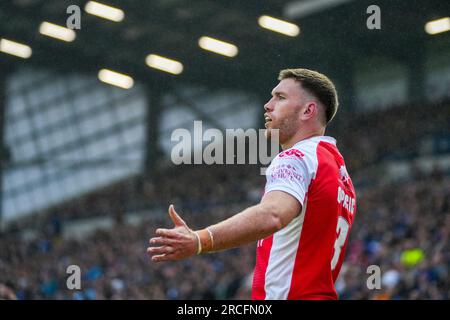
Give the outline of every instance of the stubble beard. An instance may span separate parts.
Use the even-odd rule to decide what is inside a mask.
[[[267,127],[265,131],[265,136],[268,141],[271,137],[271,130],[274,129],[278,129],[279,131],[279,141],[281,145],[285,144],[287,142],[297,133],[300,128],[299,124],[297,122],[297,113],[294,114],[282,120],[280,124],[276,127],[275,127],[273,121],[268,129]]]

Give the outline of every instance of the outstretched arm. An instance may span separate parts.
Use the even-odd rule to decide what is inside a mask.
[[[266,237],[285,227],[300,213],[301,206],[297,199],[287,193],[280,191],[272,191],[267,193],[259,204],[248,208],[237,214],[221,222],[207,228],[211,233],[213,241],[212,247],[204,247],[202,252],[223,250],[240,246]],[[156,229],[156,237],[150,239],[150,247],[146,250],[152,257],[152,261],[171,261],[187,258],[198,253],[199,247],[199,234],[207,232],[203,230],[196,232],[190,229],[187,225],[175,211],[172,205],[169,208],[169,214],[176,227],[172,229]]]

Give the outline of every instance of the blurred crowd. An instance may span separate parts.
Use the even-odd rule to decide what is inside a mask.
[[[137,226],[122,224],[118,224],[109,230],[98,231],[86,238],[81,240],[54,237],[50,238],[45,234],[41,234],[32,241],[25,241],[10,236],[0,241],[0,283],[4,283],[14,291],[18,299],[227,299],[239,296],[243,279],[249,275],[253,266],[254,249],[252,245],[219,253],[201,256],[175,263],[157,264],[150,262],[146,252],[148,240],[158,226],[172,227],[167,214],[149,217]],[[234,205],[225,207],[215,207],[195,213],[188,209],[179,208],[184,218],[193,228],[203,226],[205,222],[220,219],[243,207]],[[70,274],[65,273],[69,265],[77,265],[81,271],[81,290],[68,290],[67,284]]]
[[[44,212],[37,218],[25,219],[0,234],[0,298],[35,299],[249,299],[256,244],[214,254],[208,254],[175,263],[157,264],[151,262],[146,254],[147,243],[157,227],[172,227],[167,212],[168,204],[174,203],[177,210],[193,229],[200,228],[226,218],[259,201],[264,187],[264,179],[257,166],[245,165],[221,166],[172,166],[155,173],[151,177],[139,176]],[[418,168],[413,176],[401,181],[357,187],[358,209],[346,254],[346,259],[336,286],[341,299],[450,299],[450,176],[437,168],[430,174],[421,173]],[[415,113],[396,108],[372,115],[360,115],[360,125],[353,128],[354,122],[341,121],[329,134],[337,137],[350,172],[354,177],[365,165],[397,156],[396,149],[413,156],[417,146],[411,141],[446,128],[444,134],[448,134],[450,110],[437,104],[425,112],[420,109]],[[82,239],[68,239],[64,237],[64,225],[70,221],[93,216],[114,216],[115,224],[113,229],[98,231]],[[69,276],[66,271],[71,264],[81,268],[81,290],[68,290],[66,282]],[[381,276],[378,290],[368,288],[368,266],[380,266]],[[155,212],[136,225],[126,224],[125,214],[146,210]],[[32,225],[38,233],[27,237],[21,231]],[[435,114],[448,115],[435,118]],[[410,123],[421,123],[417,127]]]
[[[411,180],[368,188],[358,193],[358,210],[346,255],[346,261],[336,286],[341,299],[450,299],[450,178],[437,169],[429,176],[417,176]],[[374,273],[367,269],[371,265],[379,266],[381,272],[380,289],[368,290],[367,281],[373,284],[369,277]]]
[[[429,105],[405,105],[393,106],[385,110],[375,111],[368,113],[357,113],[345,114],[344,110],[337,114],[336,125],[332,124],[327,133],[338,138],[339,147],[346,159],[346,165],[354,172],[376,163],[394,159],[412,159],[423,154],[450,153],[450,98],[446,99]]]
[[[114,215],[119,219],[123,213],[143,209],[166,207],[169,202],[182,203],[187,206],[192,206],[199,202],[203,204],[236,202],[245,199],[247,190],[253,190],[255,185],[263,184],[264,180],[259,173],[259,169],[251,165],[211,165],[207,166],[193,165],[165,166],[165,164],[153,172],[133,177],[53,207],[21,219],[11,228],[23,229],[27,226],[46,228],[68,220],[99,216]],[[342,110],[327,130],[326,134],[337,138],[338,146],[346,161],[346,165],[357,184],[370,184],[365,169],[388,160],[413,159],[420,155],[450,153],[450,98],[422,107],[406,105],[394,106],[387,109],[370,113],[353,113],[349,115]],[[204,198],[205,193],[209,193],[213,184],[216,197]],[[196,188],[186,188],[194,182],[198,184]],[[435,146],[426,144],[435,141]],[[39,216],[39,221],[34,217]]]

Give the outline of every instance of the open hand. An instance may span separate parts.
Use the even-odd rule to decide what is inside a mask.
[[[176,212],[173,205],[170,205],[168,211],[169,215],[175,226],[173,229],[163,229],[161,228],[157,229],[155,233],[156,237],[151,238],[149,241],[150,245],[147,249],[147,253],[151,256],[151,260],[155,262],[172,261],[184,259],[196,254],[198,249],[198,241],[194,231],[189,228],[185,222]]]

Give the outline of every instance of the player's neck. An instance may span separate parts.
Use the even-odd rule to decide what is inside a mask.
[[[281,143],[282,150],[285,150],[290,148],[300,141],[305,140],[311,138],[315,136],[323,136],[325,133],[325,129],[326,128],[322,127],[320,128],[316,128],[308,130],[300,130],[290,139],[286,142],[282,144]]]

